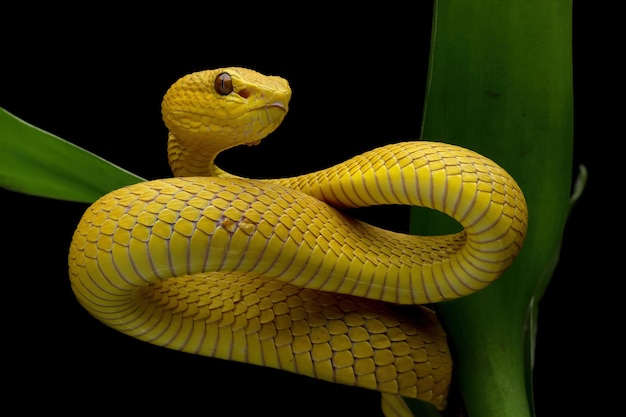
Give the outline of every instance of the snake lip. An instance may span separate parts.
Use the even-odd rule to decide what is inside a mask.
[[[287,112],[287,108],[286,105],[279,101],[275,101],[277,102],[272,102],[265,105],[264,108],[278,108],[284,111],[285,112]]]

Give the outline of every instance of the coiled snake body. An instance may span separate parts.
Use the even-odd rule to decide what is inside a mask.
[[[477,153],[449,144],[420,141],[399,143],[375,149],[330,168],[296,177],[266,180],[243,179],[223,171],[212,163],[219,152],[236,145],[257,143],[279,125],[287,111],[291,92],[287,81],[241,68],[226,68],[189,74],[175,83],[164,96],[162,113],[169,131],[168,152],[174,178],[139,183],[108,193],[88,208],[75,231],[69,253],[69,275],[78,301],[96,318],[119,331],[148,342],[186,352],[283,369],[329,381],[382,391],[384,413],[399,416],[403,411],[400,396],[423,399],[441,409],[445,407],[452,366],[445,335],[432,311],[421,306],[410,313],[397,311],[396,304],[424,304],[457,298],[481,289],[500,276],[518,254],[526,234],[527,210],[523,195],[515,181],[498,165]],[[464,227],[463,232],[445,236],[419,237],[386,231],[346,216],[340,209],[379,204],[404,204],[430,207],[450,215]]]

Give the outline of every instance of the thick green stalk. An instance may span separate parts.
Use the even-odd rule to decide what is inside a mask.
[[[572,0],[438,0],[435,5],[433,33],[427,94],[422,131],[422,138],[454,143],[476,150],[500,164],[517,180],[524,192],[528,203],[530,220],[527,240],[520,255],[503,277],[486,289],[469,297],[439,305],[437,309],[448,332],[455,356],[455,370],[469,415],[485,417],[533,416],[530,354],[534,345],[534,317],[530,314],[541,296],[554,266],[568,212],[571,175],[573,136],[573,105],[571,28]],[[442,232],[439,219],[423,220],[429,214],[416,209],[412,218],[412,231],[426,234]]]

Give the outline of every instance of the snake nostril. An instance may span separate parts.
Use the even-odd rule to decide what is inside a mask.
[[[244,88],[240,90],[236,93],[245,99],[247,99],[251,94],[250,90],[248,88]]]

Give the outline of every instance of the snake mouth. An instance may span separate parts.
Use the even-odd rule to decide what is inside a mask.
[[[262,107],[265,108],[277,108],[282,110],[286,113],[288,109],[287,108],[286,104],[283,103],[279,101],[275,101],[277,102],[272,102],[267,104]]]

